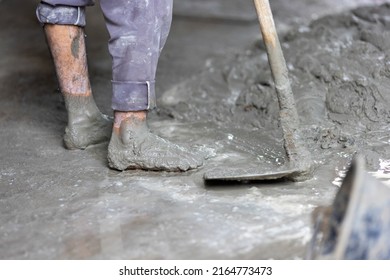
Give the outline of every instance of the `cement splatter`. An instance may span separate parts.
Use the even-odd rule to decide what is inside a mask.
[[[313,22],[308,26],[291,31],[282,38],[282,44],[288,64],[301,124],[301,132],[309,150],[317,155],[319,160],[327,163],[340,160],[339,151],[351,155],[358,151],[366,156],[369,170],[378,170],[380,162],[390,157],[387,134],[390,128],[390,96],[387,91],[390,86],[390,54],[387,46],[390,42],[390,37],[386,31],[390,23],[387,15],[390,11],[390,6],[386,4],[381,6],[368,8],[358,8],[349,13],[325,17]],[[225,62],[224,66],[218,69],[212,65],[203,73],[173,88],[160,99],[165,108],[161,113],[179,120],[189,121],[195,119],[199,121],[213,120],[220,128],[233,131],[232,126],[241,132],[233,135],[243,142],[256,138],[259,144],[265,139],[264,132],[280,140],[278,129],[278,111],[275,91],[266,57],[264,46],[257,42],[255,47]],[[248,138],[243,137],[242,129],[253,134]],[[261,150],[257,149],[258,154],[262,154]]]

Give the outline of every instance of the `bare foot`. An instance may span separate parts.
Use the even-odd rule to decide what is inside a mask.
[[[68,113],[68,124],[65,130],[64,140],[64,144],[67,149],[84,149],[91,145],[98,144],[109,140],[112,130],[112,120],[107,116],[101,113],[97,107],[91,95],[87,96],[79,95],[65,95],[65,101]]]
[[[203,165],[204,154],[194,152],[182,146],[177,145],[150,132],[148,127],[144,118],[128,118],[122,121],[118,125],[116,116],[115,123],[108,150],[108,156],[109,166],[114,169],[120,170],[133,169],[139,169],[159,171],[185,171],[197,168]]]

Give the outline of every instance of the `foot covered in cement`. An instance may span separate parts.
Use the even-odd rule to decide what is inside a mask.
[[[113,121],[107,116],[101,113],[93,100],[92,96],[66,96],[65,101],[68,113],[68,124],[65,130],[64,140],[64,144],[67,149],[84,149],[89,146],[108,141],[111,134]]]
[[[123,121],[118,132],[113,131],[108,150],[108,156],[109,166],[114,169],[120,170],[133,169],[139,169],[157,171],[185,171],[198,168],[203,165],[205,155],[203,154],[173,143],[158,136],[150,132],[146,123],[135,126]]]

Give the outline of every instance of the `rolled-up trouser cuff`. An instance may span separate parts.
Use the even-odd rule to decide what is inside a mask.
[[[71,25],[83,27],[86,25],[86,20],[85,9],[84,7],[64,6],[55,6],[41,2],[38,6],[36,10],[36,14],[38,19],[40,23],[45,24]]]
[[[113,110],[126,112],[131,111],[141,111],[154,109],[156,106],[155,83],[154,81],[138,82],[124,82],[112,81],[113,88],[112,107]]]
[[[63,6],[73,6],[77,7],[86,6],[90,6],[94,5],[95,1],[93,0],[42,0],[42,2],[44,2],[53,6],[58,6],[56,5]]]

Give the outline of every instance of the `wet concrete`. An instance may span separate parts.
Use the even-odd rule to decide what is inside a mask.
[[[158,112],[152,115],[150,126],[156,133],[171,140],[201,146],[213,155],[201,170],[178,174],[137,171],[118,172],[107,168],[107,142],[81,151],[64,150],[62,140],[67,118],[65,108],[58,92],[53,68],[43,34],[34,16],[35,1],[23,1],[25,9],[15,15],[22,0],[0,1],[1,13],[0,99],[1,159],[0,172],[0,258],[5,259],[261,259],[269,258],[284,259],[303,258],[311,235],[310,214],[315,206],[331,202],[352,154],[357,150],[364,150],[372,171],[376,171],[386,180],[390,160],[388,128],[388,121],[384,116],[388,106],[364,105],[376,100],[381,104],[388,104],[388,95],[381,85],[387,86],[388,49],[373,48],[382,38],[373,38],[363,28],[383,28],[387,26],[388,8],[381,8],[372,19],[365,19],[366,12],[353,14],[362,25],[350,25],[350,15],[316,21],[311,28],[292,29],[282,40],[292,75],[293,91],[297,94],[298,107],[308,147],[315,156],[316,170],[312,180],[299,183],[282,181],[261,183],[205,185],[202,178],[204,172],[222,166],[237,166],[243,169],[255,168],[272,169],[283,168],[284,154],[280,132],[277,128],[277,110],[264,50],[257,41],[260,36],[256,22],[239,22],[176,18],[158,70],[157,87],[160,99]],[[316,57],[331,58],[330,53],[340,55],[344,50],[374,65],[382,65],[377,76],[371,76],[357,93],[365,98],[356,106],[367,112],[358,124],[356,120],[361,114],[350,113],[345,103],[340,107],[329,106],[329,101],[339,97],[335,92],[355,93],[356,80],[346,81],[335,75],[328,81],[326,67],[318,74],[305,54],[298,55],[295,51],[302,42],[314,40],[319,31],[326,35],[318,48],[310,49]],[[110,60],[106,48],[107,37],[98,8],[89,10],[88,42],[91,81],[97,103],[104,113],[110,114]],[[295,0],[298,4],[285,6],[282,1],[273,1],[279,12],[275,13],[278,22],[299,16],[294,9],[306,1]],[[369,43],[366,53],[344,42],[353,38]],[[326,0],[309,7],[321,14]],[[359,1],[345,1],[344,8],[356,5]],[[355,64],[349,61],[346,69],[357,69]],[[340,67],[339,56],[335,56],[333,65]]]

